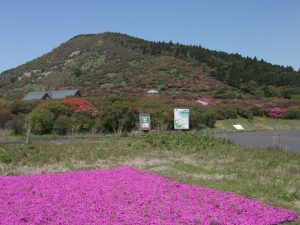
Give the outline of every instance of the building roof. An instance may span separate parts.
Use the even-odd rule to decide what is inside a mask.
[[[154,89],[147,91],[147,94],[158,94],[160,93],[156,90],[152,90]]]
[[[46,97],[53,99],[60,99],[76,95],[77,94],[79,94],[79,90],[60,90],[56,91],[38,91],[30,92],[22,99],[25,100],[40,100],[45,98]]]
[[[33,100],[44,99],[46,97],[51,98],[47,92],[43,91],[33,91],[35,92],[30,92],[25,95],[23,99],[24,100]]]
[[[68,97],[73,96],[79,93],[79,90],[59,90],[57,91],[49,91],[47,92],[52,99],[60,99]]]

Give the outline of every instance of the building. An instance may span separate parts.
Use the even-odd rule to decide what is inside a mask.
[[[147,91],[147,95],[156,95],[160,93],[156,90],[152,90],[154,89]]]
[[[55,91],[38,91],[30,92],[23,97],[23,100],[38,100],[55,99],[61,99],[69,97],[77,96],[81,96],[79,90],[59,90]]]

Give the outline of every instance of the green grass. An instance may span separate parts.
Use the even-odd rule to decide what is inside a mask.
[[[291,96],[291,99],[296,100],[300,100],[300,94],[295,94]]]
[[[69,144],[54,144],[10,145],[0,147],[0,153],[12,160],[0,163],[0,175],[16,175],[34,173],[40,173],[59,172],[73,170],[83,170],[107,168],[123,166],[131,166],[156,172],[158,174],[170,177],[187,183],[205,186],[223,191],[228,191],[259,200],[277,206],[293,209],[300,215],[300,155],[290,153],[286,153],[276,149],[252,149],[236,145],[224,140],[210,138],[203,132],[170,132],[166,133],[150,133],[142,136],[138,135],[125,138],[116,138],[99,141],[67,143]]]
[[[244,118],[231,119],[225,120],[221,120],[217,121],[215,126],[215,130],[222,131],[235,131],[235,129],[231,126],[235,124],[240,124],[244,127],[246,131],[268,130],[277,130],[296,129],[300,129],[300,120],[279,119],[275,119],[264,117],[254,117],[254,119],[253,120],[249,120]]]
[[[71,139],[90,138],[94,138],[101,137],[103,138],[109,136],[113,136],[113,134],[94,134],[90,132],[91,133],[83,133],[67,134],[63,135],[55,133],[43,134],[42,135],[38,134],[31,134],[30,136],[30,140],[34,141],[35,140],[52,140]],[[15,141],[25,141],[26,139],[26,135],[17,135],[13,134],[10,130],[1,130],[0,128],[0,142]]]

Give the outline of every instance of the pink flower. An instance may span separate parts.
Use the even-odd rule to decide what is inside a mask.
[[[275,118],[280,118],[284,115],[285,111],[285,110],[278,107],[274,107],[274,108],[267,109],[266,112],[268,116]]]
[[[152,173],[125,167],[105,170],[71,172],[54,174],[0,177],[0,224],[84,224],[135,224],[139,225],[152,224],[228,224],[269,225],[296,220],[296,215],[290,210],[278,208],[228,192],[222,192],[198,186],[184,184]]]

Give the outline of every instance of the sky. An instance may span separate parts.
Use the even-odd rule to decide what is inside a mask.
[[[4,71],[29,61],[46,53],[78,34],[99,33],[110,31],[123,33],[148,40],[159,41],[171,41],[186,44],[200,45],[207,48],[232,53],[238,53],[244,56],[256,57],[277,65],[291,66],[297,71],[300,67],[300,0],[294,0],[165,0],[37,0],[0,0],[0,71]]]

